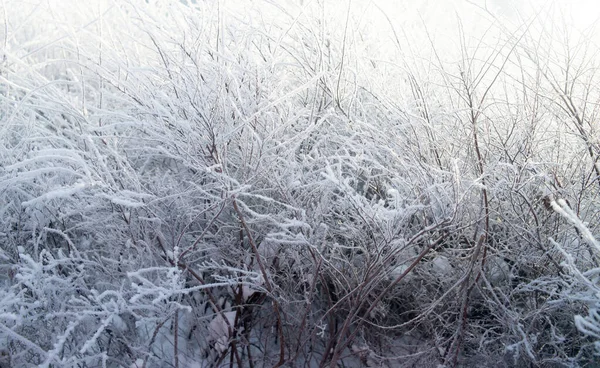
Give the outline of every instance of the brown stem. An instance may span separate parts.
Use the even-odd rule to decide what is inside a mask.
[[[175,312],[174,317],[174,366],[175,368],[179,368],[178,345],[178,332],[179,328],[178,325],[179,323],[178,318],[179,312],[178,308]]]
[[[349,334],[348,338],[342,340],[350,327],[350,323],[356,316],[362,307],[366,302],[366,298],[360,298],[359,294],[359,304],[355,309],[353,316],[347,318],[339,334],[340,342],[336,344],[330,366],[332,367],[336,367],[336,363],[345,347],[353,341],[358,331],[358,327],[364,323],[365,318],[360,319],[357,323],[356,327],[353,332]],[[383,297],[390,291],[407,275],[415,268],[430,250],[440,244],[445,237],[441,236],[434,242],[424,249],[404,272],[400,275],[381,292],[378,295],[371,305],[363,315],[368,316],[377,306]]]
[[[282,366],[285,362],[285,341],[283,333],[283,327],[280,308],[278,302],[274,299],[273,288],[259,253],[251,232],[237,203],[237,201],[234,196],[233,201],[233,206],[245,231],[258,265],[264,280],[266,288],[273,298],[273,306],[276,316],[280,351],[279,352],[279,361],[276,365],[276,367]]]

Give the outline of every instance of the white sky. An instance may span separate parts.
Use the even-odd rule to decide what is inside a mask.
[[[386,33],[390,32],[390,26],[386,19],[382,16],[381,11],[385,12],[391,21],[400,29],[422,28],[425,23],[430,33],[450,36],[457,33],[456,24],[457,15],[461,18],[466,33],[473,32],[473,36],[480,36],[481,28],[485,29],[489,24],[491,17],[483,16],[483,11],[477,9],[477,5],[487,9],[507,25],[519,26],[536,15],[545,22],[552,22],[552,18],[564,20],[568,27],[581,31],[585,30],[597,23],[600,19],[600,0],[529,0],[525,1],[517,0],[288,0],[287,2],[298,5],[297,10],[324,2],[326,11],[333,17],[330,21],[344,22],[349,2],[355,18],[359,18],[375,33]],[[238,9],[241,5],[239,0],[220,0]],[[272,2],[282,4],[282,0],[273,0]],[[256,4],[261,2],[251,1],[246,4]],[[600,37],[600,33],[596,31],[596,37]]]

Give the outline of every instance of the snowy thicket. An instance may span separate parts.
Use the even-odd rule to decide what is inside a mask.
[[[598,50],[593,28],[569,26],[557,4],[506,19],[470,2],[435,31],[430,20],[447,10],[433,3],[414,11],[405,3],[404,16],[390,17],[376,2],[278,1],[229,2],[225,1],[4,1],[0,5],[0,292],[0,367],[173,367],[370,366],[410,367],[495,366],[583,366],[597,360],[600,353],[600,197],[600,160]]]

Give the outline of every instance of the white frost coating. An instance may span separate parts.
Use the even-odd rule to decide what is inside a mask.
[[[128,190],[123,190],[118,192],[119,195],[133,197],[142,198],[146,198],[150,199],[155,198],[155,196],[151,194],[145,193],[141,193]]]
[[[68,338],[72,332],[79,323],[79,321],[72,321],[67,328],[63,334],[58,337],[57,341],[54,345],[53,349],[49,351],[46,360],[39,367],[47,367],[55,360],[60,361],[58,356],[62,350],[65,343]]]
[[[563,199],[559,199],[556,201],[551,201],[551,205],[554,211],[558,213],[573,224],[581,233],[583,237],[589,245],[595,247],[596,251],[600,252],[600,243],[596,240],[587,227],[572,210],[568,205]]]
[[[590,320],[579,315],[575,316],[575,323],[579,331],[589,336],[592,336],[596,338],[600,339],[600,325],[595,323],[590,322]],[[600,316],[596,309],[591,309],[589,314],[596,317]]]
[[[125,122],[120,122],[91,128],[92,131],[99,132],[122,132],[132,128],[140,128],[143,124],[143,122],[135,121],[123,121]]]
[[[102,197],[106,198],[112,202],[113,204],[120,205],[126,207],[133,208],[137,208],[144,207],[145,203],[140,202],[127,198],[120,197],[103,194]]]
[[[23,202],[22,203],[23,206],[30,206],[39,202],[43,202],[54,199],[68,197],[80,191],[86,187],[86,183],[79,183],[71,187],[65,187],[48,192],[36,198]]]
[[[112,315],[107,318],[106,318],[102,324],[97,330],[95,333],[89,340],[85,342],[84,346],[80,349],[80,354],[84,354],[95,344],[97,340],[103,332],[111,323],[114,317],[113,315]]]
[[[17,315],[13,313],[0,313],[0,320],[8,320],[19,321],[20,317]]]
[[[4,336],[10,340],[18,341],[28,348],[43,356],[47,354],[45,350],[35,343],[25,337],[22,336],[14,331],[10,328],[6,327],[4,324],[0,323],[0,332],[3,332]]]
[[[112,203],[126,207],[137,208],[144,207],[145,205],[144,203],[133,201],[128,199],[113,197],[109,199]]]
[[[85,167],[85,161],[76,155],[66,156],[59,155],[48,153],[44,154],[43,152],[36,152],[37,156],[15,163],[6,167],[6,170],[14,170],[25,167],[31,164],[34,164],[40,162],[46,162],[52,160],[61,160],[79,164]],[[49,151],[48,149],[43,151]]]

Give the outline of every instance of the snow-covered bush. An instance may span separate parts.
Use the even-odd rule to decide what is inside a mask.
[[[564,256],[563,266],[572,277],[569,284],[571,291],[568,296],[584,305],[588,315],[575,315],[575,323],[579,331],[595,340],[596,355],[600,355],[600,320],[598,316],[598,309],[600,305],[600,287],[598,276],[600,269],[598,265],[600,254],[600,244],[596,238],[564,199],[558,199],[551,202],[552,209],[563,217],[573,228],[579,238],[571,242],[563,242],[562,245],[551,239],[554,245]],[[589,253],[582,257],[575,257],[574,253],[578,249],[573,247],[573,243],[584,243],[588,248]],[[590,262],[593,266],[588,269]]]
[[[295,366],[481,366],[482,362],[506,366],[583,365],[595,359],[588,335],[598,339],[597,250],[598,191],[597,90],[593,56],[578,54],[566,63],[548,48],[559,40],[537,17],[527,29],[512,27],[471,4],[481,22],[447,25],[461,33],[454,50],[438,42],[407,8],[396,24],[370,3],[352,3],[340,13],[324,2],[256,1],[242,5],[210,0],[187,3],[176,1],[51,1],[26,3],[6,0],[0,62],[0,340],[0,366],[128,367]],[[492,43],[482,42],[481,33],[467,34],[467,27],[484,27]],[[576,46],[596,53],[591,42]],[[571,68],[581,72],[558,77]]]

